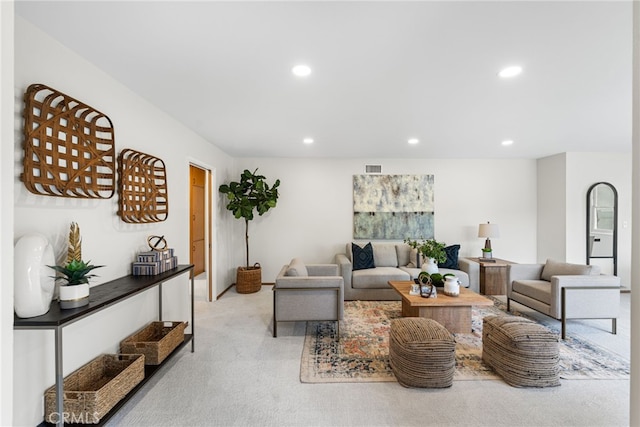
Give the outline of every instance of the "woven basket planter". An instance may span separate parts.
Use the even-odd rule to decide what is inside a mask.
[[[259,264],[256,264],[252,267],[247,268],[243,267],[238,267],[237,271],[236,284],[236,291],[243,294],[252,293],[258,292],[261,288],[262,284],[261,279],[261,268]]]
[[[123,398],[139,383],[144,379],[144,356],[140,354],[106,354],[98,357],[75,371],[64,379],[63,408],[65,419],[69,422],[77,422],[87,424],[97,423]],[[58,414],[56,404],[56,389],[55,385],[45,391],[45,421],[55,423],[63,414]]]
[[[124,354],[145,354],[145,365],[159,365],[177,347],[184,342],[184,331],[186,327],[186,322],[166,322],[158,321],[151,323],[141,330],[123,340],[120,344],[120,352]]]

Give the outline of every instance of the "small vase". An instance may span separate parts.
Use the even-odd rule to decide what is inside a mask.
[[[79,284],[77,285],[63,285],[59,287],[60,309],[69,309],[81,307],[88,305],[89,301],[89,284]]]
[[[460,286],[458,278],[454,276],[448,276],[445,280],[444,287],[444,291],[445,295],[456,297],[460,294]]]
[[[424,271],[430,274],[438,273],[438,266],[434,258],[427,258],[425,263],[422,264],[422,271]]]

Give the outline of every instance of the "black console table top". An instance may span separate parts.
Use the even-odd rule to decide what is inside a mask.
[[[49,312],[40,316],[29,318],[20,318],[14,314],[14,329],[42,329],[55,328],[78,320],[135,295],[161,283],[178,276],[188,270],[192,270],[194,265],[188,264],[179,266],[166,272],[157,275],[143,276],[128,275],[90,288],[89,305],[72,309],[61,309],[58,301],[52,301]]]

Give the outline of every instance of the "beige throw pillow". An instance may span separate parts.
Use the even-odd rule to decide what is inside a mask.
[[[308,277],[308,271],[305,265],[300,258],[294,258],[290,263],[285,273],[285,276],[293,276]]]
[[[574,264],[564,262],[560,262],[549,259],[546,262],[541,274],[541,280],[550,281],[552,276],[561,275],[587,275],[591,274],[593,266],[588,265]]]

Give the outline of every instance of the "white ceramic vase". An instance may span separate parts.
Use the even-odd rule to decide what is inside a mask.
[[[16,243],[14,249],[14,309],[17,316],[23,318],[36,317],[44,314],[49,311],[55,287],[55,271],[48,266],[55,265],[55,258],[53,250],[46,237],[37,233],[31,233],[23,236]]]
[[[438,273],[438,266],[435,259],[433,258],[427,258],[425,263],[422,264],[422,271],[424,271],[430,274]]]
[[[453,276],[448,276],[445,278],[444,287],[444,291],[445,295],[452,296],[458,296],[460,293],[460,287],[459,280],[457,277]]]
[[[60,309],[70,309],[85,306],[89,303],[89,284],[80,284],[76,285],[61,285],[59,288]]]

